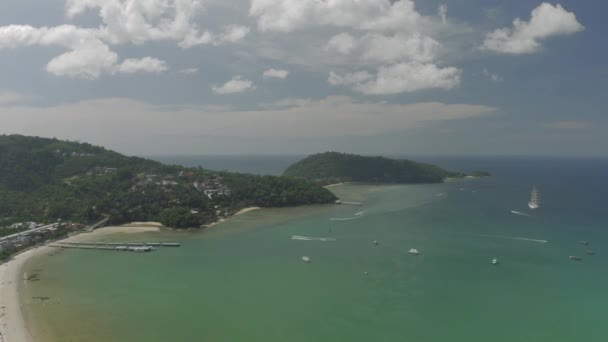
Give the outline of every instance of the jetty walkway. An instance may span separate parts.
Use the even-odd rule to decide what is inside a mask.
[[[102,250],[122,251],[139,252],[148,252],[156,250],[159,247],[180,247],[181,243],[171,242],[57,242],[49,245],[50,247],[61,248],[89,249]]]

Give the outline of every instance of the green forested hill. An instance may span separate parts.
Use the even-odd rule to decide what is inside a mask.
[[[159,221],[168,226],[177,228],[198,227],[246,206],[274,207],[333,202],[336,198],[331,192],[305,180],[210,171],[199,168],[189,168],[165,165],[154,161],[136,157],[129,157],[90,144],[16,135],[0,135],[0,227],[26,220],[49,222],[59,219],[86,223],[109,215],[111,223],[122,223],[132,221]]]
[[[283,176],[312,180],[324,184],[343,182],[368,182],[391,183],[438,183],[449,177],[461,176],[463,174],[453,173],[434,165],[399,159],[391,159],[383,157],[372,157],[333,152],[312,155],[292,165],[284,172]]]
[[[145,169],[162,169],[163,165],[157,162],[135,157],[126,157],[118,153],[85,143],[63,141],[55,139],[37,138],[18,135],[1,135],[0,140],[0,188],[22,191],[35,190],[61,179],[85,173],[97,166],[116,168],[129,167],[130,170]]]

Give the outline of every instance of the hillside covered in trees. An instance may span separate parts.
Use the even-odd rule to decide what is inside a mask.
[[[333,152],[328,152],[312,155],[288,167],[282,176],[310,180],[322,184],[327,184],[343,182],[403,183],[439,183],[449,177],[461,177],[466,175],[461,173],[449,172],[437,166],[403,159],[391,159],[383,157],[373,157]]]
[[[55,222],[59,220],[88,223],[107,216],[113,224],[137,221],[159,221],[168,227],[181,228],[200,227],[247,206],[278,207],[335,202],[336,198],[330,191],[303,179],[216,172],[203,169],[162,164],[158,162],[136,157],[129,157],[90,144],[16,135],[0,135],[0,227],[6,227],[16,222],[32,221],[41,222]]]

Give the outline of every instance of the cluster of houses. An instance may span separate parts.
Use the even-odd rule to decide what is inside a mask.
[[[141,173],[136,176],[137,183],[136,184],[137,186],[156,185],[166,187],[178,185],[178,181],[175,181],[175,177],[170,175],[161,176],[161,175]]]
[[[214,176],[201,180],[197,180],[192,183],[195,189],[202,193],[210,199],[220,196],[230,196],[231,194],[229,187],[222,183],[222,177]],[[179,184],[173,175],[159,175],[153,174],[141,173],[136,176],[136,187],[154,184],[159,186],[166,187],[174,186]],[[195,175],[193,172],[185,171],[180,171],[177,176],[180,178],[191,178]]]
[[[94,154],[86,153],[72,152],[64,151],[57,149],[53,151],[56,154],[65,157],[82,157],[91,156]]]
[[[0,252],[7,250],[16,250],[40,241],[44,240],[46,235],[55,231],[58,229],[68,227],[68,225],[64,223],[65,224],[56,223],[47,225],[39,224],[32,222],[25,222],[21,223],[16,223],[10,226],[10,228],[27,229],[20,232],[2,237],[0,239]]]
[[[225,185],[221,181],[222,179],[218,177],[213,179],[205,180],[201,182],[195,181],[193,185],[195,189],[201,192],[210,199],[219,196],[230,196],[231,190]]]

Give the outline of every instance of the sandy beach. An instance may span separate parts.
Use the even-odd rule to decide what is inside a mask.
[[[247,207],[249,208],[245,208],[239,211],[233,215],[231,216],[236,216],[244,214],[248,212],[256,210],[261,209],[260,207]],[[209,224],[203,226],[203,228],[210,228],[218,225],[224,222],[231,217],[227,217],[229,218],[221,218],[216,221]]]
[[[34,256],[46,253],[53,249],[50,247],[43,246],[37,248],[31,249],[14,256],[12,260],[0,265],[0,330],[1,335],[0,341],[5,342],[28,342],[33,341],[26,328],[24,320],[22,315],[19,292],[19,286],[23,279],[21,273],[22,267],[27,260]]]
[[[23,280],[22,269],[27,260],[33,257],[54,251],[54,248],[46,246],[42,246],[30,249],[16,255],[11,259],[0,266],[0,342],[31,342],[33,341],[25,325],[21,309],[19,290],[19,285]],[[162,224],[153,222],[137,222],[122,226],[113,226],[100,228],[88,233],[82,233],[71,236],[60,241],[69,242],[74,242],[89,241],[99,239],[109,235],[142,233],[160,231]]]
[[[261,209],[260,207],[249,207],[241,210],[234,214],[234,216],[245,214],[245,213],[256,210]]]
[[[340,182],[342,183],[338,183],[330,184],[323,187],[325,188],[330,188],[343,185],[348,183]]]

